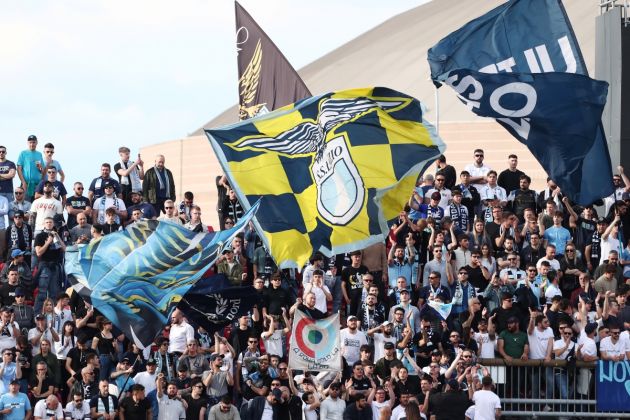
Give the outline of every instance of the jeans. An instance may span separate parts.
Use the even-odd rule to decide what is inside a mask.
[[[569,389],[569,380],[568,373],[565,369],[559,368],[554,368],[555,389],[557,392],[554,397],[564,400],[568,400],[570,392]],[[567,404],[562,404],[558,407],[557,411],[565,412],[569,409]]]
[[[115,366],[111,359],[110,355],[101,354],[99,357],[100,365],[99,380],[107,379],[108,381],[112,371],[114,370]]]
[[[62,280],[61,277],[61,264],[44,262],[39,262],[38,287],[39,288],[36,300],[34,306],[34,313],[37,314],[41,313],[44,301],[48,298],[50,298],[54,301],[60,293]]]
[[[533,367],[532,370],[531,380],[532,398],[536,399],[540,398],[540,391],[542,388],[543,382],[545,385],[545,399],[553,399],[553,391],[554,381],[553,368],[549,367]],[[544,383],[540,374],[543,368],[544,369]]]

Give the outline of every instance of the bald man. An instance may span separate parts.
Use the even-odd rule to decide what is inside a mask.
[[[145,202],[151,204],[154,208],[157,215],[164,211],[164,203],[167,199],[175,201],[176,197],[175,185],[173,176],[170,170],[165,167],[165,157],[162,155],[156,155],[154,166],[146,171],[143,182],[143,197]]]

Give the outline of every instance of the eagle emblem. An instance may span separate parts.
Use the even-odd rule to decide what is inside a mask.
[[[366,193],[363,181],[349,151],[346,140],[347,134],[343,133],[330,138],[330,134],[342,125],[379,108],[388,111],[400,106],[406,102],[398,99],[389,99],[375,100],[363,97],[356,98],[328,98],[321,101],[317,121],[304,121],[274,137],[262,136],[248,137],[231,146],[235,148],[271,151],[290,156],[312,155],[314,158],[310,167],[312,176],[317,188],[317,208],[323,219],[334,225],[347,225],[363,208]]]
[[[260,79],[262,64],[262,51],[261,40],[259,39],[251,59],[239,80],[239,92],[240,96],[239,117],[241,120],[251,118],[259,114],[264,109],[266,109],[266,103],[258,104],[254,103],[258,89]]]

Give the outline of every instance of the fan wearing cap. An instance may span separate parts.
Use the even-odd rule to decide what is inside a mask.
[[[507,329],[500,332],[498,342],[498,352],[505,360],[510,361],[515,359],[528,360],[529,354],[529,346],[527,334],[520,330],[518,317],[512,316],[507,319]]]
[[[348,254],[352,264],[348,267],[343,268],[341,275],[342,281],[342,293],[347,306],[347,314],[356,316],[362,299],[363,284],[362,277],[370,272],[369,271],[366,266],[362,264],[362,255],[360,251],[354,251]]]
[[[206,388],[208,398],[211,405],[217,404],[224,396],[228,395],[228,386],[230,387],[234,385],[234,380],[231,372],[222,370],[223,362],[224,358],[223,354],[213,353],[210,357],[210,368],[204,371],[201,377],[203,384]]]
[[[18,378],[11,380],[7,391],[0,396],[0,415],[4,415],[3,419],[12,420],[20,420],[30,418],[32,409],[31,410],[31,405],[27,395],[23,393],[19,392],[20,388],[20,382]]]
[[[357,316],[352,315],[347,318],[347,328],[342,329],[340,332],[340,338],[342,355],[344,358],[348,366],[351,366],[360,360],[360,347],[367,344],[367,337],[365,333],[359,330],[358,326],[359,322]]]
[[[33,235],[32,228],[27,219],[27,213],[19,209],[16,209],[10,213],[13,213],[10,220],[10,224],[6,231],[6,238],[7,248],[10,250],[18,249],[27,252],[30,254]],[[30,268],[30,255],[26,259]],[[28,209],[32,205],[28,202]]]
[[[131,205],[129,205],[127,210],[129,214],[133,214],[134,211],[139,210],[141,214],[141,219],[157,219],[157,214],[153,206],[143,201],[142,191],[138,189],[131,190],[130,197]]]
[[[62,205],[65,209],[66,201],[67,191],[65,187],[61,181],[57,180],[57,168],[53,166],[48,166],[45,168],[46,176],[38,185],[36,189],[35,195],[35,199],[42,197],[44,194],[43,189],[46,182],[52,183],[53,189],[53,197],[61,202]]]
[[[103,195],[93,200],[92,220],[96,223],[105,224],[106,220],[106,210],[111,208],[116,212],[115,220],[117,224],[121,224],[126,219],[128,215],[127,209],[124,201],[115,195],[115,187],[116,185],[114,180],[106,180],[102,182]]]
[[[27,140],[28,148],[20,153],[17,162],[17,173],[20,180],[20,186],[26,190],[26,198],[31,201],[35,193],[35,189],[42,178],[43,172],[43,157],[42,153],[36,150],[38,142],[36,135],[30,135]]]

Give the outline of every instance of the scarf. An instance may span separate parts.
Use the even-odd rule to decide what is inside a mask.
[[[156,362],[156,373],[165,373],[168,381],[174,380],[172,372],[171,361],[168,352],[163,356],[157,349],[154,354],[153,358]],[[165,363],[164,361],[165,358]]]
[[[100,208],[98,216],[98,222],[101,224],[105,224],[105,216],[106,204],[107,196],[103,195],[100,199],[100,204],[99,208]],[[113,206],[115,207],[116,211],[120,210],[119,200],[118,198],[114,196],[113,198],[114,202]],[[115,217],[116,223],[120,224],[120,219],[118,215]]]
[[[122,176],[120,179],[120,185],[131,185],[132,190],[141,190],[141,182],[138,171],[137,166],[126,176]],[[127,169],[130,166],[134,164],[134,162],[129,160],[126,164],[121,159],[120,164],[123,169]]]
[[[30,249],[29,244],[30,246],[31,240],[29,230],[24,223],[21,228],[14,224],[9,227],[9,249],[20,249],[20,242],[22,242],[26,249]],[[21,235],[22,241],[19,240]]]
[[[165,193],[165,197],[170,197],[170,185],[167,174],[165,169],[161,171],[155,166],[154,168],[159,186],[160,190],[164,189]]]
[[[103,404],[103,396],[99,394],[98,397],[98,403],[97,412],[105,412],[109,413],[114,411],[114,403],[112,397],[108,394],[107,398],[108,400],[108,404],[106,409],[104,402]],[[99,417],[99,419],[103,419],[103,417]]]

